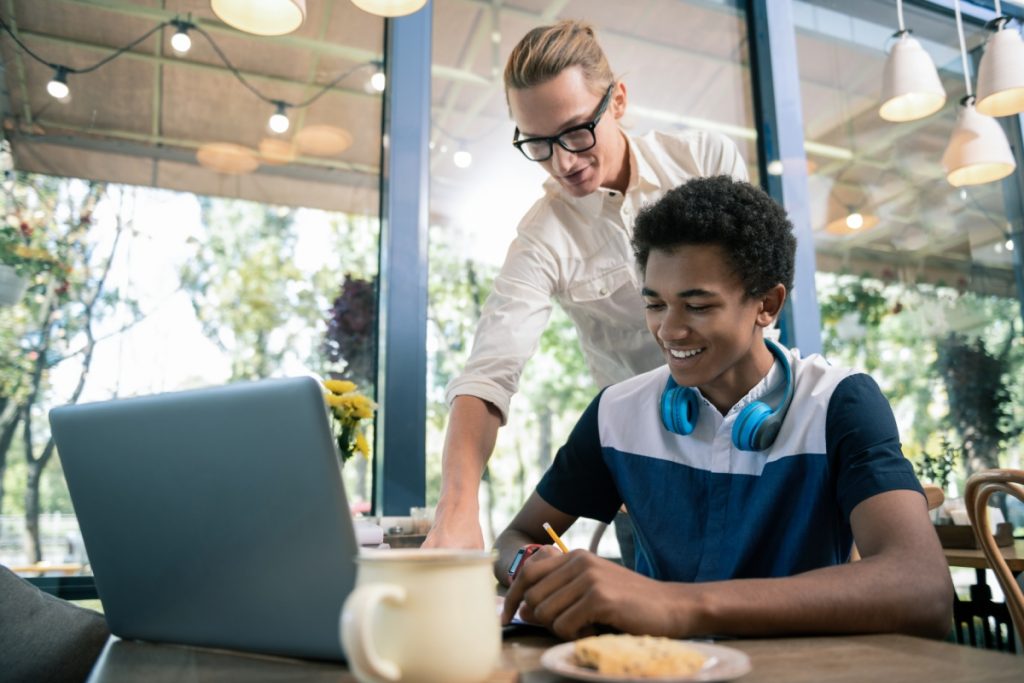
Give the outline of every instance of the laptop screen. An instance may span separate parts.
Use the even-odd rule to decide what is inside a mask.
[[[58,408],[49,413],[52,429],[110,630],[122,638],[211,646],[314,658],[339,659],[338,617],[344,600],[354,584],[357,547],[341,477],[339,462],[319,384],[310,377],[270,380]]]

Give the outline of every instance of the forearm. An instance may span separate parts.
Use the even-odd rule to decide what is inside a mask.
[[[811,633],[848,633],[897,632],[936,638],[945,636],[951,625],[952,592],[947,569],[944,576],[934,571],[934,564],[907,558],[899,562],[890,558],[874,557],[860,561],[816,570],[787,578],[738,580],[700,584],[666,584],[674,604],[673,611],[679,618],[673,629],[676,636],[711,634],[752,636]]]
[[[487,462],[494,448],[502,416],[491,404],[477,397],[465,395],[456,397],[452,405],[442,459],[442,485],[440,495],[440,505],[464,510],[468,509],[477,510],[479,486]]]

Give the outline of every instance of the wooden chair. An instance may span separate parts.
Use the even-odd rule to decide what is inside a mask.
[[[1024,470],[1006,469],[994,469],[976,473],[968,479],[965,490],[965,501],[970,522],[979,546],[984,552],[989,566],[995,574],[1002,588],[1012,621],[1018,633],[1024,634],[1024,593],[1010,570],[993,537],[990,524],[988,502],[992,494],[999,492],[1006,493],[1024,501]]]
[[[923,487],[929,512],[941,506],[945,500],[944,492],[939,486],[932,484],[923,484]]]

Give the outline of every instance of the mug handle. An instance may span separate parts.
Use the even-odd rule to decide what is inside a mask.
[[[399,665],[380,656],[373,644],[372,619],[373,613],[381,602],[386,601],[402,604],[406,599],[406,591],[403,587],[392,584],[365,584],[354,589],[344,603],[341,618],[341,637],[346,657],[352,667],[365,672],[375,680],[382,682],[396,682],[401,679],[402,673]]]

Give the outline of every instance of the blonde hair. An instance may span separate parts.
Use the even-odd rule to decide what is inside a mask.
[[[596,38],[594,30],[590,24],[576,20],[563,20],[553,25],[534,28],[523,37],[510,54],[504,72],[504,81],[506,93],[511,89],[525,89],[544,83],[558,75],[567,68],[579,66],[582,70],[586,83],[595,94],[600,94],[616,80],[606,57]]]

